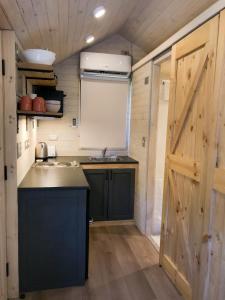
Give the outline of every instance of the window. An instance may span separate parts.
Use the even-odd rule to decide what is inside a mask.
[[[80,147],[84,149],[101,149],[105,147],[112,149],[125,149],[127,146],[128,118],[128,105],[129,85],[128,81],[124,81],[102,80],[85,78],[81,80],[81,120],[80,143]]]

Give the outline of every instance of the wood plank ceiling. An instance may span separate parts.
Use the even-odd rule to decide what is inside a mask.
[[[139,4],[133,11],[119,32],[127,39],[148,52],[154,49],[189,22],[218,0],[144,0],[139,2]]]
[[[47,48],[57,53],[57,62],[86,47],[85,39],[88,34],[93,34],[97,41],[101,40],[119,30],[137,4],[137,0],[48,0],[1,0],[0,3],[12,27],[16,32],[18,38],[24,48]],[[101,19],[95,19],[93,16],[93,10],[99,5],[104,5],[107,10],[106,15]]]
[[[0,29],[14,29],[19,40],[24,48],[42,48],[54,51],[57,55],[57,61],[60,61],[86,47],[85,38],[90,34],[95,35],[95,43],[117,32],[147,51],[150,51],[209,6],[217,0],[119,0],[0,0]],[[93,10],[100,5],[104,5],[106,9],[106,15],[100,19],[93,18]]]

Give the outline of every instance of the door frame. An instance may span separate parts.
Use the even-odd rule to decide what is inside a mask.
[[[6,260],[7,262],[6,255],[6,213],[5,192],[5,179],[4,168],[5,164],[4,157],[4,114],[3,89],[2,68],[2,64],[0,64],[0,120],[0,300],[7,300],[7,288],[6,265]],[[0,60],[2,60],[2,31],[0,31]]]
[[[160,83],[160,67],[162,63],[170,59],[171,59],[171,48],[165,52],[159,57],[153,61],[152,72],[151,90],[150,109],[150,113],[149,136],[148,150],[147,163],[148,167],[147,182],[147,189],[146,218],[145,233],[148,238],[152,243],[158,252],[160,248],[151,237],[151,228],[152,220],[154,209],[154,200],[152,195],[154,194],[154,189],[155,169],[156,163],[155,165],[157,134],[158,108],[159,101]]]
[[[6,248],[8,267],[7,288],[8,298],[17,298],[19,295],[19,283],[18,260],[18,212],[17,189],[17,123],[16,90],[16,56],[15,52],[16,38],[14,31],[5,30],[1,31],[2,39],[2,57],[5,62],[5,73],[2,78],[3,84],[4,114],[4,156],[5,166],[7,166],[7,180],[5,181],[6,217]]]

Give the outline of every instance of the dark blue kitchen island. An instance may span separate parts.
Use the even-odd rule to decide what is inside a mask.
[[[19,225],[19,269],[20,293],[24,294],[28,292],[48,289],[52,289],[80,285],[84,285],[88,274],[88,236],[89,218],[88,214],[89,202],[88,198],[89,190],[89,186],[81,168],[72,167],[70,168],[65,167],[61,168],[36,168],[32,167],[23,180],[18,189]]]

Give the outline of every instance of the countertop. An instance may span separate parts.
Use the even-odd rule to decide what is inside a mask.
[[[51,167],[47,168],[37,167],[32,167],[28,172],[23,180],[19,186],[19,189],[33,189],[48,188],[46,189],[53,188],[67,188],[84,189],[88,189],[89,186],[83,171],[80,167]]]
[[[90,156],[59,156],[54,159],[56,161],[66,161],[64,162],[72,161],[76,161],[82,165],[83,164],[127,164],[138,164],[138,161],[137,161],[132,158],[128,156],[119,156],[119,160],[111,161],[97,160],[99,161],[91,160],[90,161]]]
[[[31,167],[21,183],[18,188],[21,189],[38,189],[43,188],[47,189],[52,188],[74,188],[78,189],[85,188],[89,188],[89,186],[83,171],[81,167]],[[67,162],[76,161],[81,165],[90,164],[137,164],[137,161],[127,156],[120,156],[119,160],[113,161],[94,161],[89,159],[89,156],[59,156],[53,159],[49,159],[49,161]]]

